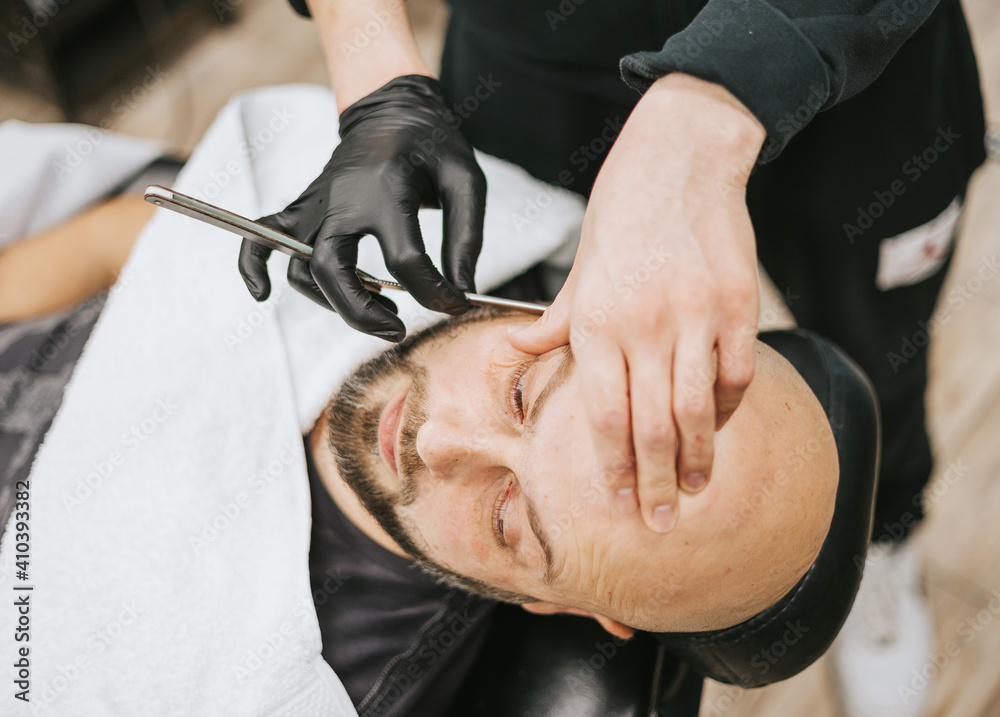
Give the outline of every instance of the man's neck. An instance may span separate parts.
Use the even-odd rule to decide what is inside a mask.
[[[322,482],[332,500],[351,522],[376,543],[393,553],[405,557],[411,557],[401,549],[381,527],[375,519],[367,510],[353,491],[342,478],[337,470],[335,458],[326,439],[325,421],[321,418],[315,425],[309,436],[309,442],[314,464]]]

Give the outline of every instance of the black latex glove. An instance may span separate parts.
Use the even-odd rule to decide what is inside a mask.
[[[458,315],[470,307],[462,292],[474,292],[474,269],[481,247],[487,183],[468,142],[460,135],[437,80],[423,75],[398,77],[344,110],[340,118],[340,142],[320,176],[284,211],[257,220],[314,247],[310,261],[291,258],[288,269],[289,284],[324,306],[336,310],[352,328],[392,341],[401,341],[406,331],[391,301],[364,288],[355,272],[358,242],[367,233],[376,236],[388,270],[420,304],[435,310]],[[244,239],[239,256],[239,270],[252,296],[261,302],[271,293],[266,262],[272,250]],[[419,207],[443,208],[444,222],[441,275],[425,251],[417,219]]]

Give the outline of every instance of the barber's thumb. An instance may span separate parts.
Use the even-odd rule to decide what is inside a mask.
[[[250,293],[256,301],[260,302],[267,299],[271,290],[267,266],[267,260],[272,250],[248,239],[244,238],[239,251],[238,266],[239,271]]]
[[[259,302],[267,299],[270,293],[271,286],[267,268],[267,262],[272,250],[248,239],[244,238],[240,251],[238,264],[240,272],[248,289],[253,297]],[[292,236],[293,218],[287,210],[257,218],[257,222],[277,231]]]
[[[512,325],[508,327],[508,338],[512,346],[517,350],[533,354],[540,354],[559,347],[569,343],[569,337],[570,301],[563,301],[557,296],[555,302],[547,308],[543,314],[532,323],[523,325]]]

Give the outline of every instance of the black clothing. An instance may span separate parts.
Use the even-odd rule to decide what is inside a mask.
[[[849,0],[833,3],[799,0],[710,0],[684,29],[669,38],[659,52],[641,52],[622,59],[621,67],[623,79],[637,89],[644,90],[656,79],[675,70],[724,85],[763,123],[769,137],[761,152],[762,162],[775,158],[790,140],[819,111],[830,109],[864,89],[879,75],[903,43],[917,30],[935,8],[937,0]],[[685,2],[689,9],[703,3]],[[945,4],[957,4],[956,0],[945,0]]]
[[[779,160],[759,167],[748,185],[748,204],[757,234],[759,258],[789,303],[798,323],[831,339],[855,359],[872,379],[880,399],[883,427],[880,484],[876,505],[873,541],[906,537],[924,516],[921,495],[934,467],[925,425],[924,392],[927,380],[927,326],[935,309],[948,265],[920,282],[883,291],[875,286],[881,241],[928,222],[943,212],[955,197],[964,197],[970,175],[985,159],[985,123],[975,61],[962,9],[958,3],[947,3],[905,44],[874,85],[854,98],[819,116],[793,140]],[[860,235],[860,212],[871,212],[873,203],[886,208]],[[906,190],[885,207],[884,192],[894,184]],[[915,353],[902,364],[894,360],[906,345],[915,345]]]
[[[392,553],[372,541],[343,514],[331,498],[316,471],[307,439],[306,452],[311,491],[313,520],[310,553],[310,573],[314,601],[322,633],[323,657],[339,675],[360,716],[444,715],[479,652],[491,622],[494,603],[441,584],[417,568],[412,561]]]

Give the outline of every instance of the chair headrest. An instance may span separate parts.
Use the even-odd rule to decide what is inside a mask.
[[[791,362],[810,387],[824,408],[832,428],[838,452],[840,473],[832,522],[816,560],[790,592],[772,606],[741,623],[726,629],[693,633],[661,633],[656,635],[668,650],[702,674],[715,680],[748,688],[767,685],[795,675],[817,660],[830,646],[848,616],[859,586],[871,533],[879,457],[880,431],[877,399],[868,377],[840,349],[814,333],[799,330],[764,332],[758,337]]]

